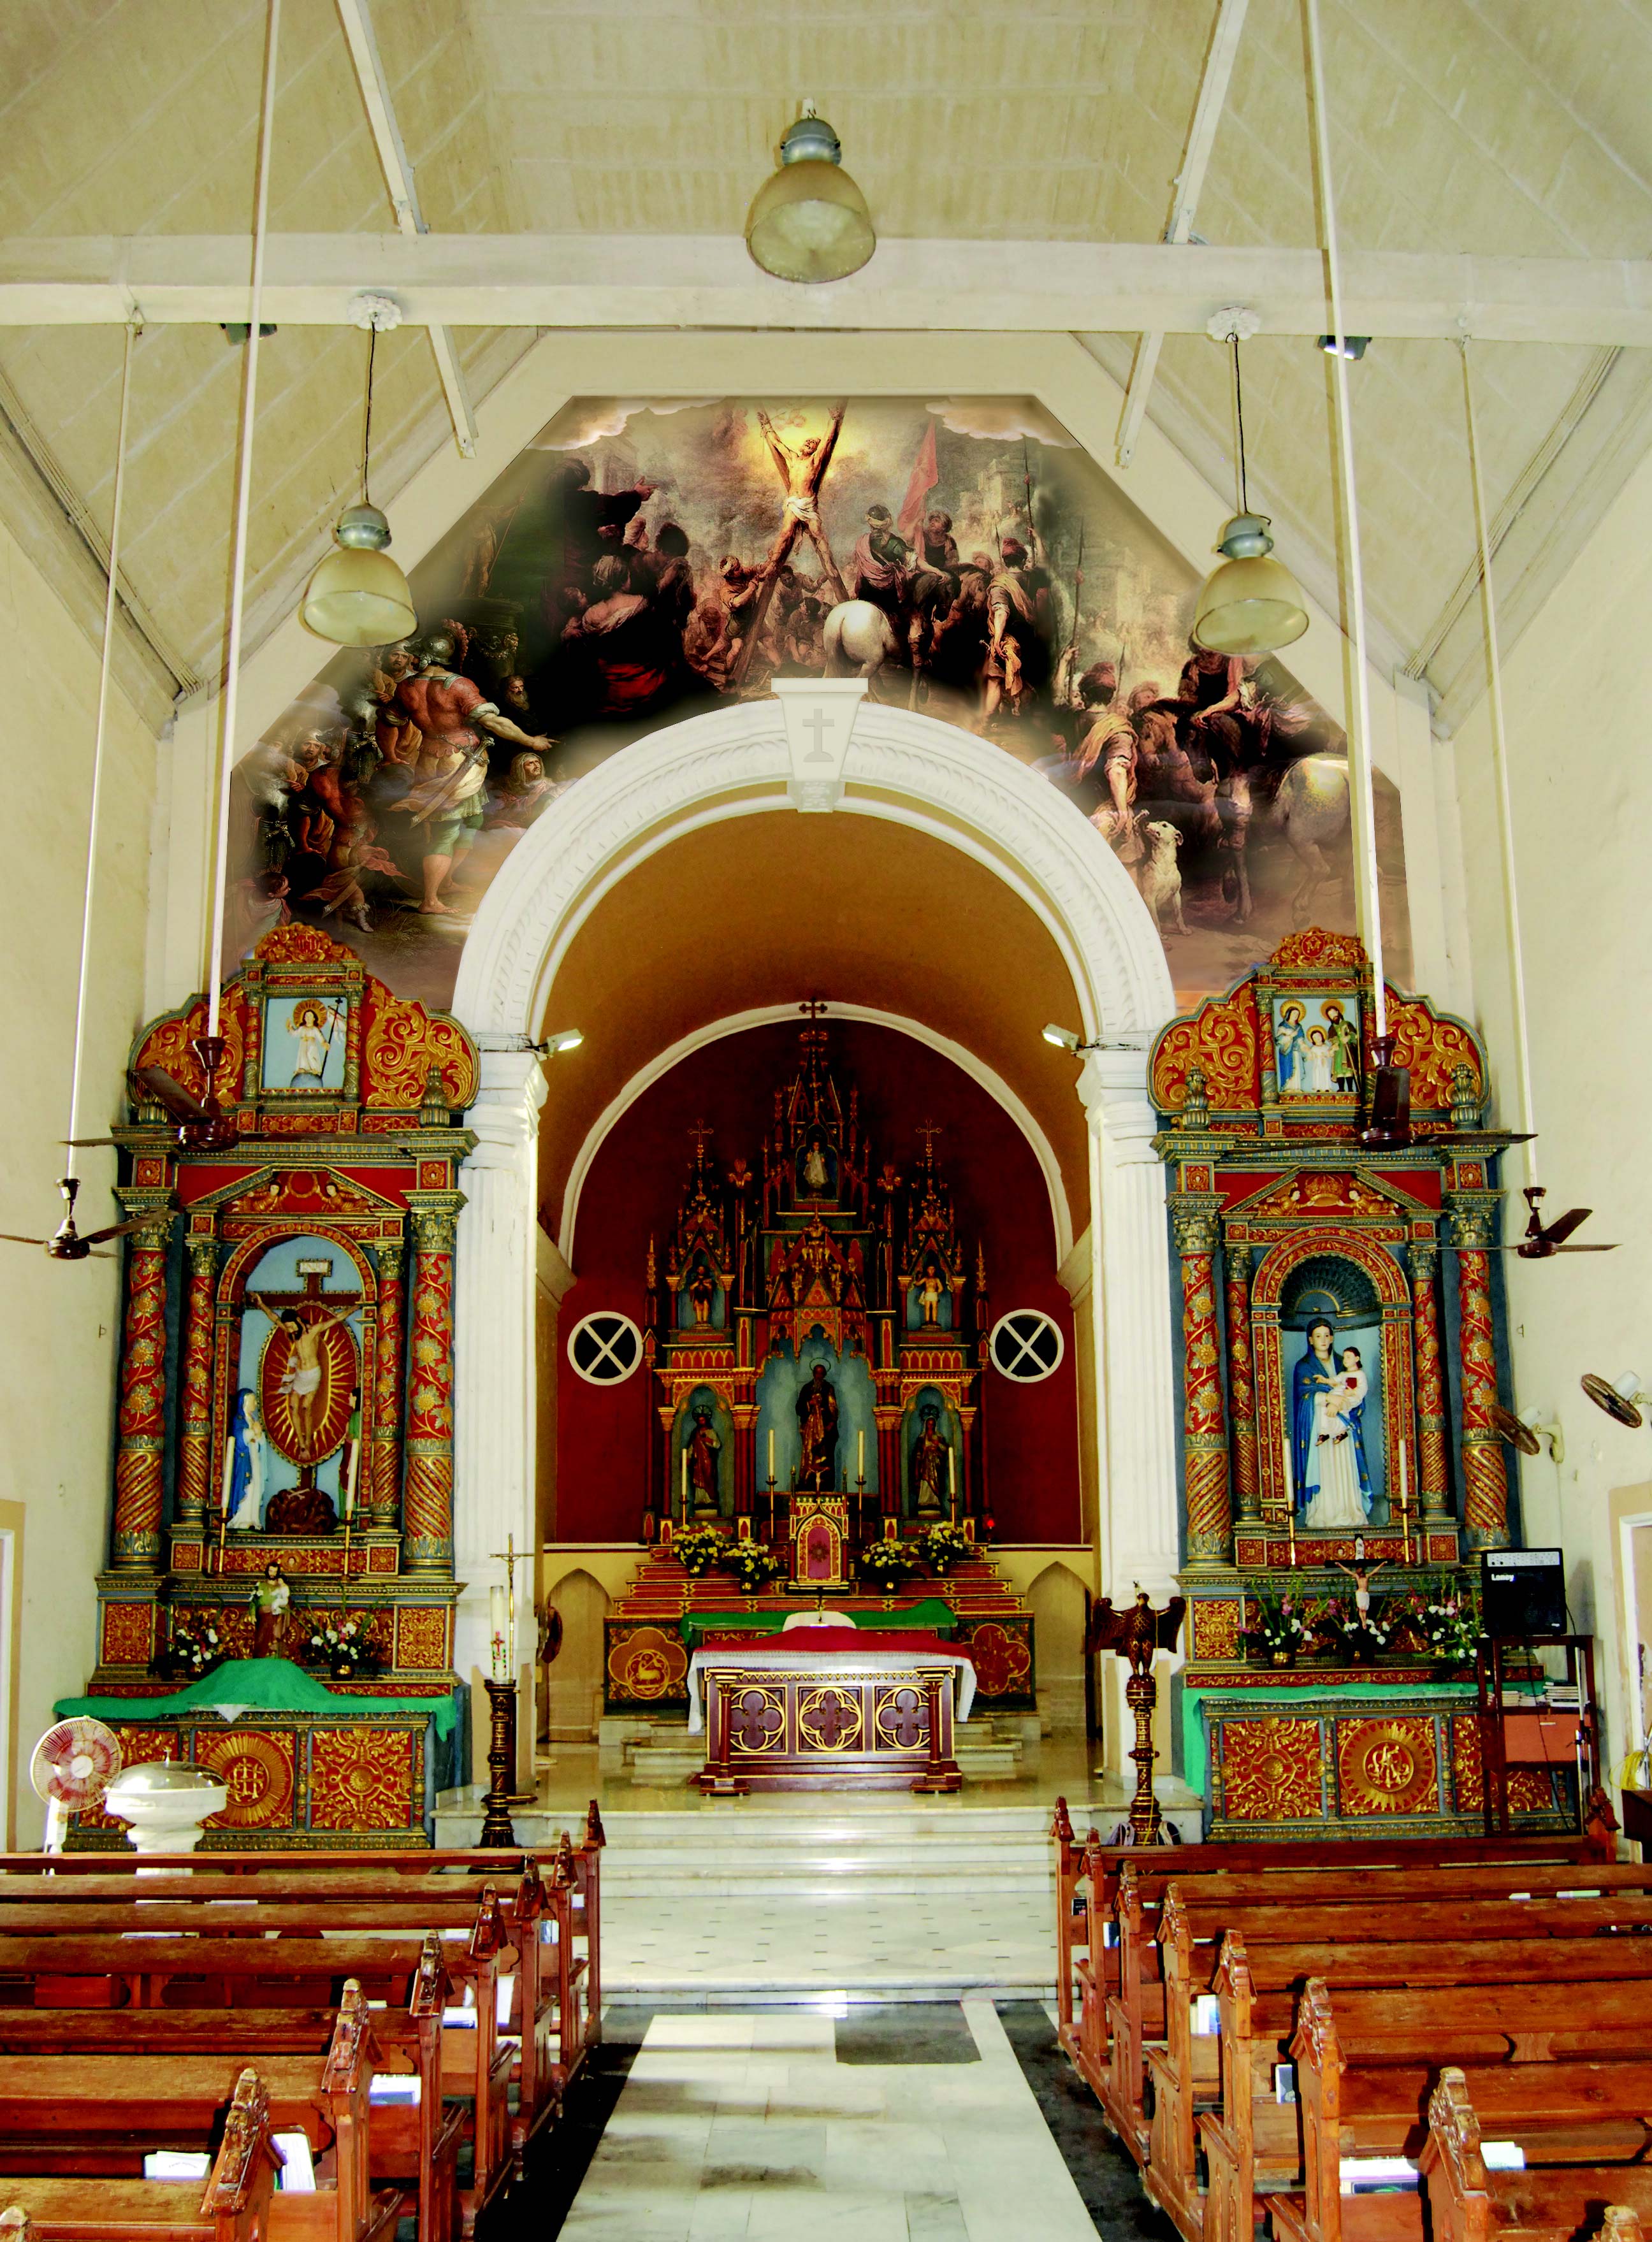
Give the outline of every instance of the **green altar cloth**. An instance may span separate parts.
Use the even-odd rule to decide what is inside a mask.
[[[1311,1667],[1298,1669],[1306,1681],[1292,1688],[1262,1688],[1240,1694],[1219,1688],[1182,1690],[1183,1778],[1192,1789],[1205,1791],[1208,1770],[1208,1734],[1204,1715],[1206,1702],[1214,1699],[1243,1713],[1276,1716],[1301,1711],[1306,1700],[1315,1692],[1333,1695],[1340,1702],[1392,1700],[1397,1696],[1424,1701],[1455,1701],[1465,1709],[1478,1704],[1474,1682],[1352,1682],[1344,1678],[1347,1669],[1316,1669]]]
[[[435,1721],[438,1735],[446,1740],[455,1725],[453,1694],[421,1697],[353,1695],[332,1689],[291,1661],[277,1658],[229,1660],[173,1695],[150,1698],[67,1697],[56,1702],[56,1715],[87,1715],[109,1722],[159,1721],[201,1711],[217,1711],[227,1722],[244,1712],[377,1715],[390,1713],[426,1714]]]
[[[780,1633],[789,1613],[783,1610],[764,1611],[739,1610],[702,1611],[683,1615],[678,1623],[682,1640],[690,1653],[701,1648],[707,1633],[747,1633],[762,1636]],[[847,1614],[857,1628],[879,1631],[910,1628],[940,1634],[950,1634],[957,1626],[957,1614],[943,1599],[930,1597],[894,1610],[859,1611]]]

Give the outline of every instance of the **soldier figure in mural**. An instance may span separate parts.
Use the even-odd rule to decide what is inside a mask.
[[[949,1444],[938,1432],[938,1409],[930,1403],[921,1411],[922,1430],[912,1452],[911,1482],[915,1493],[917,1514],[923,1517],[940,1517],[945,1507],[942,1486],[946,1474]]]
[[[720,1514],[719,1460],[721,1444],[713,1426],[711,1413],[702,1406],[694,1411],[694,1430],[688,1440],[689,1503],[695,1519]]]
[[[836,1485],[836,1461],[839,1409],[836,1392],[827,1378],[824,1364],[814,1364],[810,1382],[800,1391],[796,1405],[801,1435],[801,1451],[797,1487],[816,1492],[831,1491]]]

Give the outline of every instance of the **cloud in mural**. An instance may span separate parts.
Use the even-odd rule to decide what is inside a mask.
[[[1030,439],[1056,448],[1077,449],[1077,440],[1057,420],[1032,401],[1023,399],[957,399],[930,403],[926,410],[938,416],[946,428],[957,434],[997,440]]]
[[[565,408],[534,440],[528,448],[560,452],[579,450],[601,440],[621,436],[634,415],[646,412],[662,417],[715,404],[720,399],[708,397],[663,401],[635,399],[580,400]]]

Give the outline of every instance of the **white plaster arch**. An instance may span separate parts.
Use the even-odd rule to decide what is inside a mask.
[[[843,812],[885,817],[959,847],[1009,885],[1042,921],[1062,952],[1079,1000],[1083,1036],[1147,1042],[1174,1010],[1173,988],[1161,943],[1132,880],[1086,818],[1058,791],[1003,750],[954,727],[914,713],[868,701],[857,712],[845,765]],[[471,1030],[487,1036],[531,1035],[563,955],[592,909],[635,864],[703,824],[784,807],[792,766],[779,702],[763,700],[721,709],[664,728],[581,778],[512,851],[482,900],[461,957],[452,1009]]]
[[[1050,1198],[1058,1267],[1064,1261],[1073,1245],[1072,1219],[1058,1164],[1048,1135],[1005,1079],[968,1048],[910,1017],[850,1003],[829,1001],[828,1017],[884,1027],[906,1035],[951,1061],[993,1098],[1022,1132],[1038,1164]],[[704,1024],[659,1053],[629,1078],[590,1127],[572,1164],[564,1191],[557,1241],[565,1260],[574,1266],[578,1211],[583,1186],[603,1142],[637,1099],[679,1063],[703,1047],[756,1027],[796,1022],[796,1004],[778,1004],[750,1009]]]
[[[1172,981],[1156,929],[1131,879],[1100,836],[1061,794],[1000,748],[916,712],[867,702],[855,713],[835,813],[887,818],[964,852],[1010,887],[1045,925],[1068,967],[1088,1051],[1076,1083],[1090,1129],[1086,1358],[1100,1584],[1133,1578],[1157,1593],[1169,1587],[1179,1559],[1164,1169],[1152,1144],[1158,1121],[1147,1094],[1146,1053],[1155,1033],[1176,1010]],[[467,1118],[478,1143],[466,1166],[456,1279],[455,1434],[459,1668],[484,1670],[488,1597],[508,1532],[527,1547],[535,1538],[536,1119],[547,1084],[531,1044],[561,957],[600,898],[648,856],[706,823],[785,809],[796,773],[782,704],[771,699],[716,709],[634,743],[578,781],[511,852],[480,907],[462,955],[452,1009],[482,1044],[481,1089]]]

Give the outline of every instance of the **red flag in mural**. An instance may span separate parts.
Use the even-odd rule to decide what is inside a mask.
[[[910,546],[915,544],[929,497],[939,482],[934,420],[931,417],[927,422],[897,520],[898,532]]]

